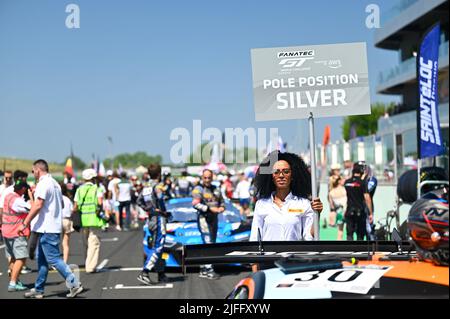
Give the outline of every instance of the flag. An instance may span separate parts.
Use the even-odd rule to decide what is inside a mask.
[[[105,176],[106,172],[103,162],[100,162],[99,168],[98,171],[98,175],[101,176]]]
[[[64,173],[71,174],[69,175],[74,176],[74,172],[72,162],[72,158],[69,157],[66,162],[65,166]]]
[[[439,42],[440,34],[440,25],[436,24],[424,37],[420,45],[420,49],[417,58],[417,65],[418,99],[418,104],[419,108],[417,112],[417,136],[418,158],[423,158],[436,156],[444,153],[444,148],[441,137],[440,130],[439,111],[438,113],[439,94],[437,89],[438,73]]]
[[[118,172],[120,174],[124,171],[122,166],[121,163],[119,163]]]
[[[93,169],[98,173],[99,166],[98,159],[93,159],[92,166],[91,164],[92,168]]]
[[[327,146],[328,145],[330,140],[331,130],[329,125],[326,125],[324,132],[323,139],[323,146]]]
[[[350,140],[356,138],[357,136],[356,125],[354,124],[352,124],[350,128],[350,134],[349,138]]]
[[[285,153],[286,151],[287,143],[284,143],[281,137],[282,136],[278,136],[278,140],[276,141],[276,145],[273,145],[272,143],[272,139],[270,140],[266,150],[266,156],[272,152],[273,151],[277,150],[281,152],[281,153]]]

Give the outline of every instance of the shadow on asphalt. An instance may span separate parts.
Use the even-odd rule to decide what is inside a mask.
[[[60,281],[56,282],[49,282],[45,283],[45,287],[50,286],[57,286],[64,283],[64,281]],[[34,280],[28,283],[24,283],[22,282],[24,285],[26,287],[32,289],[30,288],[34,288],[35,283]]]
[[[66,296],[69,290],[67,289],[68,290],[63,290],[55,291],[54,293],[50,294],[45,294],[45,298],[56,297],[64,298],[71,299],[66,297]],[[84,296],[84,295],[91,290],[87,288],[84,288],[82,292],[74,298],[72,299],[85,299],[88,297]]]
[[[185,276],[179,276],[173,277],[172,276],[168,277],[169,279],[169,283],[180,282],[184,282],[185,280]]]

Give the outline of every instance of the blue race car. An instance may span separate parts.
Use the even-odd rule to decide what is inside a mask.
[[[203,244],[200,232],[197,223],[197,211],[192,205],[192,197],[186,198],[178,198],[169,200],[166,204],[166,210],[172,214],[166,225],[167,234],[163,252],[163,257],[168,267],[180,267],[182,258],[182,245]],[[243,220],[238,208],[233,205],[230,201],[225,201],[225,211],[219,215],[219,221],[217,237],[216,243],[222,243],[244,241],[248,241],[250,236],[251,222]],[[152,237],[146,222],[143,228],[144,232],[143,246],[144,250],[144,258],[153,252],[151,246]]]

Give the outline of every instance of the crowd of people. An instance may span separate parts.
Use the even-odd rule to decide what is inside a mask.
[[[103,178],[92,168],[84,169],[80,183],[67,171],[59,183],[50,175],[46,160],[36,160],[31,168],[36,183],[28,185],[28,173],[18,170],[13,173],[6,170],[0,190],[1,231],[9,264],[10,279],[7,291],[22,291],[27,289],[19,279],[21,272],[26,271],[26,259],[36,257],[38,272],[34,288],[24,294],[30,298],[42,298],[49,268],[55,269],[66,280],[69,291],[66,297],[74,297],[83,291],[83,287],[69,266],[71,233],[78,230],[82,236],[86,273],[96,273],[100,254],[101,233],[110,230],[127,232],[140,227],[144,220],[152,235],[152,254],[148,254],[137,280],[146,285],[168,282],[162,256],[166,233],[166,225],[171,215],[166,209],[167,200],[180,197],[192,197],[192,207],[198,211],[197,223],[204,244],[215,243],[218,229],[218,215],[225,211],[224,200],[233,200],[239,207],[243,220],[252,219],[250,241],[312,240],[314,236],[314,213],[321,213],[324,208],[320,199],[311,197],[311,186],[310,171],[302,158],[295,154],[277,152],[277,162],[270,162],[270,155],[263,161],[254,175],[250,176],[241,171],[234,175],[229,173],[217,174],[206,168],[199,177],[191,176],[184,171],[176,179],[169,173],[163,173],[160,164],[151,164],[142,176],[122,174],[109,170]],[[350,176],[342,177],[340,167],[332,167],[330,179],[328,200],[330,205],[329,226],[338,228],[338,238],[343,239],[343,224],[347,225],[347,240],[353,240],[355,233],[358,240],[372,235],[370,229],[373,222],[373,196],[377,182],[370,173],[370,167],[362,163],[354,163]],[[201,265],[199,277],[210,279],[220,278],[211,265]]]

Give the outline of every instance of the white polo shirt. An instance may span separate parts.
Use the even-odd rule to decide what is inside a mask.
[[[39,198],[44,200],[43,206],[36,217],[31,222],[31,230],[40,233],[61,233],[62,227],[62,196],[61,189],[58,183],[52,178],[50,174],[46,174],[40,178],[35,190],[34,197]]]
[[[16,212],[19,213],[28,213],[31,208],[31,204],[29,202],[25,202],[24,198],[22,197],[18,197],[13,203],[11,209]]]
[[[250,191],[249,193],[250,187],[251,185],[249,181],[245,180],[239,182],[236,188],[236,194],[238,198],[242,199],[246,199],[250,198]]]
[[[64,207],[62,211],[63,218],[70,218],[72,214],[73,206],[72,202],[71,201],[67,196],[63,195]]]
[[[300,198],[289,193],[282,207],[278,207],[273,201],[274,195],[267,199],[260,199],[256,202],[250,237],[250,241],[258,241],[258,228],[260,229],[261,235],[263,241],[288,241],[313,240],[311,233],[311,228],[313,224],[313,211],[311,207],[310,201],[304,198]]]
[[[4,201],[7,195],[14,192],[14,185],[11,185],[7,187],[3,184],[2,186],[4,186],[3,188],[0,188],[0,208],[4,209]]]

